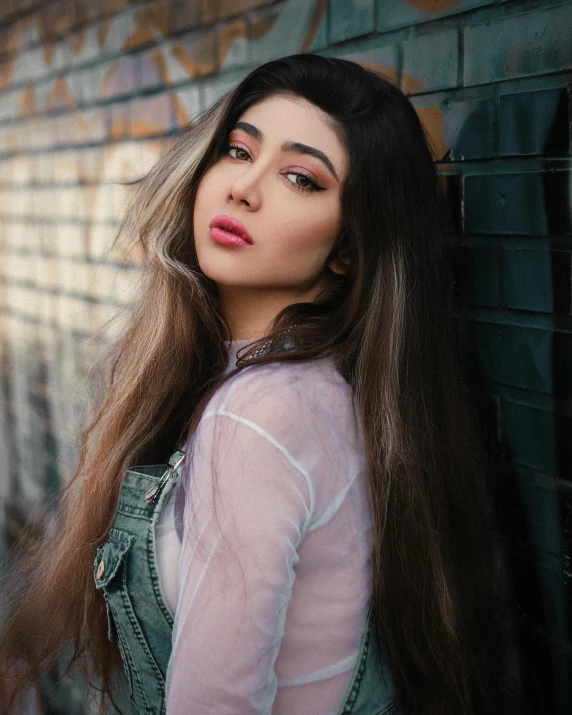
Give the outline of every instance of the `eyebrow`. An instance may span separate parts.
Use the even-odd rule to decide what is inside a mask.
[[[332,163],[325,153],[318,149],[302,143],[288,140],[281,145],[282,151],[288,152],[288,151],[300,154],[308,154],[318,159],[323,163],[339,183],[339,179]],[[265,135],[255,126],[247,122],[237,122],[233,129],[241,129],[261,143]]]

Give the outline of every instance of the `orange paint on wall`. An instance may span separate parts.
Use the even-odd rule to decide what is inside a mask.
[[[222,19],[244,13],[266,4],[264,0],[218,0],[218,2],[214,2],[211,0],[203,0],[203,3],[211,6],[210,9],[211,18],[214,14],[217,19]]]
[[[219,34],[219,61],[222,66],[232,45],[236,38],[247,38],[247,28],[245,22],[238,22],[222,28]]]
[[[9,26],[1,35],[1,41],[5,52],[10,54],[18,52],[20,50],[23,36],[23,29],[25,25],[25,21],[16,21]]]
[[[64,143],[77,139],[90,140],[90,141],[97,140],[101,141],[105,139],[104,132],[104,110],[100,108],[90,116],[86,116],[76,113],[68,115],[61,115],[63,122],[59,125],[65,127],[66,135]]]
[[[145,137],[163,133],[171,130],[171,117],[172,99],[170,93],[165,93],[144,99],[136,100],[132,103],[131,137]]]
[[[459,5],[460,0],[407,0],[408,4],[422,11],[430,13],[438,13],[442,11]]]
[[[52,62],[53,56],[56,48],[57,42],[50,40],[45,40],[42,45],[42,50],[44,57],[45,65],[49,66]]]
[[[174,106],[175,122],[177,127],[179,128],[187,126],[189,123],[189,117],[187,113],[176,96],[174,99]]]
[[[111,17],[106,19],[100,23],[97,30],[98,44],[101,49],[104,45],[110,30],[113,23],[113,18]]]
[[[100,90],[100,97],[107,97],[109,92],[109,88],[112,82],[114,76],[117,70],[117,62],[109,67],[105,73],[102,78]]]
[[[172,44],[171,49],[172,54],[187,74],[189,78],[211,74],[215,72],[217,68],[216,62],[214,56],[215,38],[213,32],[199,37],[190,38],[186,41]],[[162,55],[160,60],[164,63]],[[166,68],[164,73],[168,74]]]
[[[82,28],[82,29],[72,34],[68,37],[68,43],[74,55],[79,55],[81,52],[87,36],[87,28]]]
[[[443,114],[440,108],[436,106],[418,107],[416,111],[426,133],[432,150],[433,156],[435,160],[441,160],[445,155],[448,150],[444,124],[444,119]],[[425,89],[425,84],[413,76],[404,73],[401,79],[401,87],[406,95]]]
[[[264,16],[257,20],[253,20],[251,24],[251,36],[252,40],[257,40],[266,35],[279,17],[279,13],[272,13]]]
[[[73,19],[71,15],[68,11],[66,0],[56,0],[49,3],[44,3],[35,16],[36,24],[38,35],[42,41],[52,39],[58,39],[64,37],[68,34],[73,23]]]
[[[151,60],[156,67],[158,71],[158,73],[166,84],[168,80],[168,75],[167,64],[164,57],[163,53],[158,49],[155,48],[150,51],[149,56]]]
[[[76,105],[76,100],[67,82],[62,78],[58,78],[53,84],[49,95],[46,102],[46,109],[50,110],[59,109],[73,109]]]
[[[121,10],[134,3],[129,0],[106,0],[106,11],[112,14]]]
[[[35,91],[33,87],[27,87],[21,92],[20,99],[20,107],[19,116],[28,116],[33,115],[37,111],[36,102],[36,98]]]
[[[169,21],[170,13],[168,0],[157,0],[135,11],[133,16],[135,24],[135,30],[129,38],[123,49],[132,49],[148,43],[155,42],[159,39],[170,36],[170,25]]]
[[[396,84],[398,81],[398,76],[396,71],[394,67],[367,60],[360,60],[356,62],[365,68],[373,71],[381,75],[385,79],[391,82]]]
[[[327,7],[327,0],[318,0],[316,4],[313,16],[311,20],[305,37],[300,50],[302,52],[306,51],[313,43],[317,30],[325,14]]]
[[[448,150],[444,128],[444,117],[440,108],[436,106],[424,107],[416,108],[416,112],[426,133],[434,159],[438,161],[443,160]]]
[[[123,102],[125,103],[111,105],[109,112],[109,138],[114,141],[130,136],[131,132],[131,108],[128,102]]]
[[[11,59],[0,64],[0,91],[6,89],[11,83],[15,68],[15,59]]]
[[[74,17],[74,23],[82,24],[85,23],[89,23],[96,20],[101,15],[101,3],[93,0],[74,0],[74,2],[69,4],[71,5],[70,9]]]

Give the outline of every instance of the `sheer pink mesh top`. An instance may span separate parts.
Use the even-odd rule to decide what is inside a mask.
[[[279,363],[248,367],[218,389],[210,401],[189,445],[179,488],[184,489],[184,515],[181,541],[177,533],[175,499],[164,509],[156,528],[159,575],[162,592],[174,615],[173,648],[167,674],[167,715],[335,715],[354,667],[371,597],[371,516],[367,499],[364,450],[353,408],[351,390],[329,357],[298,364]],[[228,371],[235,365],[237,350],[252,341],[230,342]]]

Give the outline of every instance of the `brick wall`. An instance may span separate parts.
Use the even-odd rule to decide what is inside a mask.
[[[451,250],[457,267],[460,324],[496,412],[498,429],[508,460],[503,478],[506,524],[517,602],[516,626],[530,668],[524,680],[535,713],[564,715],[572,699],[572,646],[571,639],[572,389],[570,107],[572,3],[566,2],[504,0],[160,0],[133,3],[124,0],[4,0],[0,5],[0,466],[0,529],[9,543],[30,511],[66,482],[75,464],[78,426],[87,400],[81,380],[100,343],[114,333],[107,321],[123,305],[138,274],[139,257],[108,250],[127,192],[118,182],[138,177],[156,158],[163,144],[258,63],[304,50],[351,59],[390,75],[410,96],[431,139],[440,172],[446,175],[463,237]]]

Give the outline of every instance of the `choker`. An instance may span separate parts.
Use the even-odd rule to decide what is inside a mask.
[[[252,355],[241,358],[241,361],[246,361],[246,362],[259,357],[269,352],[273,344],[279,339],[280,339],[288,333],[294,328],[298,326],[293,325],[288,328],[282,331],[273,339],[271,339],[262,344]],[[282,349],[288,349],[283,347]]]

